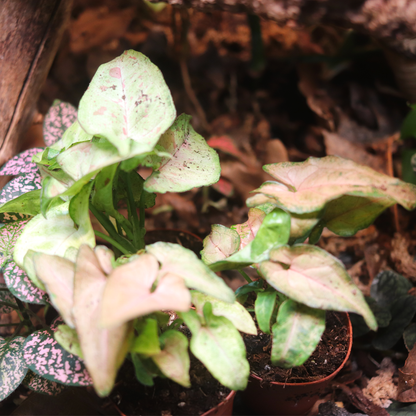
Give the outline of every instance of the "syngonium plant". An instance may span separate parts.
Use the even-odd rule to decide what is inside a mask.
[[[221,225],[214,225],[210,235],[205,238],[202,259],[214,271],[233,269],[239,270],[249,283],[237,290],[238,300],[244,304],[251,292],[254,296],[254,310],[258,328],[272,337],[271,364],[285,368],[302,365],[314,351],[325,328],[325,310],[353,312],[362,316],[369,329],[376,330],[378,323],[370,307],[340,261],[316,245],[325,226],[339,236],[348,237],[367,227],[387,208],[397,203],[409,210],[416,208],[416,186],[385,175],[351,161],[332,156],[322,158],[310,158],[304,162],[289,162],[266,165],[263,169],[276,180],[265,182],[247,202],[249,209],[247,222],[227,228]],[[259,279],[254,281],[241,269],[250,265],[256,270]]]
[[[155,193],[178,192],[215,183],[219,179],[220,169],[218,156],[193,129],[188,115],[177,116],[170,93],[159,70],[143,55],[134,51],[128,51],[116,59],[99,67],[77,109],[66,103],[56,101],[45,117],[44,132],[46,148],[29,149],[10,160],[0,170],[0,174],[16,176],[2,190],[0,196],[0,220],[4,225],[0,230],[1,262],[5,283],[0,288],[0,314],[17,310],[21,320],[12,336],[0,339],[0,400],[4,399],[22,383],[36,391],[55,395],[65,386],[93,386],[100,396],[110,394],[119,368],[127,356],[133,363],[138,381],[151,386],[155,376],[168,377],[184,386],[190,386],[188,344],[191,351],[221,383],[232,389],[244,389],[250,372],[240,332],[257,333],[251,315],[236,301],[233,291],[191,251],[177,244],[159,242],[145,247],[145,209],[154,205]],[[60,315],[47,327],[27,304],[52,305]],[[145,180],[136,172],[139,166],[152,167],[153,173]],[[191,332],[190,341],[181,328],[184,321]],[[113,248],[96,244],[96,236]],[[127,207],[128,216],[124,216],[118,208]],[[93,230],[91,217],[100,228]]]

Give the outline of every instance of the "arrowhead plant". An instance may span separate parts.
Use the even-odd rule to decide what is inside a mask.
[[[250,208],[247,222],[227,228],[221,225],[214,225],[210,235],[205,238],[202,259],[214,271],[233,269],[240,270],[248,283],[237,290],[236,294],[239,301],[244,305],[251,293],[251,304],[246,305],[254,308],[258,329],[272,337],[271,364],[285,368],[302,365],[314,351],[325,328],[325,310],[352,312],[361,315],[370,330],[377,330],[377,320],[361,292],[354,283],[341,262],[324,250],[314,245],[319,239],[324,227],[341,236],[350,236],[369,226],[382,211],[396,203],[409,210],[416,208],[416,186],[401,181],[381,174],[351,161],[332,156],[319,159],[310,157],[306,162],[287,162],[263,166],[264,170],[276,180],[264,183],[246,203]],[[241,269],[249,265],[256,270],[259,280],[253,282]]]
[[[179,245],[161,242],[145,246],[145,209],[155,205],[156,193],[179,192],[216,183],[221,175],[218,155],[193,128],[187,115],[178,116],[169,90],[160,71],[146,56],[134,51],[126,51],[119,57],[99,68],[77,108],[56,100],[45,117],[44,140],[47,147],[31,149],[17,155],[0,168],[0,175],[15,176],[0,193],[0,259],[6,284],[0,285],[0,313],[16,310],[21,320],[12,336],[0,339],[0,401],[23,383],[34,391],[57,395],[65,386],[93,386],[101,397],[111,392],[121,365],[127,359],[134,365],[137,378],[143,385],[152,385],[155,376],[167,377],[184,386],[189,386],[190,350],[220,382],[231,389],[245,389],[249,368],[240,332],[256,333],[251,316],[235,299],[233,291],[191,251]],[[32,311],[30,303],[52,307],[60,314],[49,326]],[[146,180],[137,171],[141,165],[154,171]],[[184,334],[184,321],[193,333],[189,338]],[[127,207],[127,216],[120,213],[120,207]],[[98,231],[92,227],[93,222],[101,224]],[[191,309],[192,304],[199,305],[195,311]]]

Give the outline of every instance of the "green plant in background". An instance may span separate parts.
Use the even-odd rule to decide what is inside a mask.
[[[250,208],[247,222],[228,228],[221,225],[213,225],[211,234],[204,240],[202,259],[214,271],[233,269],[240,270],[247,266],[254,266],[260,279],[254,282],[242,271],[249,283],[237,290],[238,299],[244,304],[250,291],[255,294],[254,310],[259,330],[272,335],[271,363],[286,368],[302,365],[312,353],[320,340],[325,327],[325,310],[354,312],[362,316],[368,329],[377,330],[377,321],[361,292],[352,281],[342,263],[324,250],[316,246],[324,227],[341,236],[351,236],[370,225],[382,211],[398,202],[408,210],[416,208],[416,186],[401,181],[376,172],[371,169],[334,156],[319,158],[310,158],[304,162],[289,162],[267,165],[263,169],[276,180],[265,182],[247,202]]]
[[[179,245],[159,242],[145,247],[144,210],[154,205],[155,193],[178,192],[215,183],[219,179],[220,171],[218,156],[192,128],[187,114],[177,117],[170,93],[159,70],[143,54],[129,50],[118,58],[99,67],[80,103],[78,111],[67,103],[55,102],[46,117],[44,129],[46,148],[31,149],[16,156],[1,168],[0,174],[16,176],[0,193],[0,220],[5,224],[0,230],[0,241],[5,282],[0,288],[0,312],[18,311],[21,321],[12,337],[0,338],[0,401],[23,383],[36,391],[53,394],[61,390],[60,385],[93,385],[99,395],[105,396],[111,391],[119,368],[126,356],[133,362],[138,380],[146,385],[152,385],[155,376],[168,377],[184,386],[189,386],[189,349],[223,385],[236,390],[245,388],[249,372],[244,345],[239,330],[254,334],[256,330],[250,315],[235,299],[234,294],[217,275],[199,260],[195,254]],[[51,305],[61,314],[50,326],[33,321],[37,316],[26,304]],[[145,180],[136,172],[139,166],[151,167],[154,172]],[[208,298],[202,309],[189,310],[202,295]],[[191,332],[190,343],[179,327],[184,320]],[[113,248],[96,244],[96,236]],[[93,230],[91,216],[99,226],[99,230]],[[127,218],[120,213],[120,208],[127,208]]]

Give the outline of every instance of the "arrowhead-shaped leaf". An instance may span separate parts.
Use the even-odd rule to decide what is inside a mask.
[[[41,189],[41,178],[38,172],[32,172],[30,173],[26,173],[19,176],[8,182],[2,190],[0,194],[0,204],[4,204],[9,201],[15,199],[21,195],[35,190]]]
[[[156,257],[161,265],[161,273],[170,273],[179,276],[183,278],[187,287],[215,297],[226,302],[234,302],[235,299],[233,291],[225,284],[225,282],[214,273],[203,263],[197,257],[193,252],[177,244],[159,242],[146,247],[146,251]]]
[[[33,218],[26,226],[16,244],[14,254],[14,259],[19,266],[25,269],[31,279],[36,280],[36,274],[29,264],[25,264],[24,260],[28,250],[32,249],[38,252],[49,254],[53,254],[64,257],[75,250],[67,250],[73,247],[76,251],[83,244],[95,245],[95,238],[89,217],[88,206],[88,192],[86,191],[82,196],[82,204],[85,205],[84,209],[78,212],[77,222],[80,226],[77,228],[69,213],[69,202],[51,208],[47,213],[46,219],[40,214]],[[69,260],[75,261],[74,255],[70,255]]]
[[[63,102],[59,100],[55,100],[45,116],[43,128],[44,137],[45,145],[50,146],[56,142],[61,139],[65,131],[73,124],[76,119],[77,115],[77,111],[75,107],[68,103]]]
[[[240,249],[244,248],[246,245],[254,239],[263,221],[266,216],[265,212],[259,209],[255,208],[251,208],[248,213],[248,219],[245,223],[232,226],[231,229],[236,230],[240,237]]]
[[[118,368],[122,363],[127,352],[126,343],[130,327],[126,324],[110,329],[102,329],[99,325],[101,306],[101,300],[107,279],[94,252],[89,246],[84,244],[80,247],[77,258],[75,271],[74,292],[74,297],[72,313],[84,358],[85,363],[94,382],[94,388],[100,396],[108,395],[113,387]]]
[[[398,179],[376,172],[370,168],[359,165],[351,161],[333,156],[329,156],[322,158],[310,158],[304,162],[287,162],[264,166],[264,170],[275,178],[278,182],[265,182],[257,191],[274,200],[276,205],[294,213],[301,214],[321,210],[327,203],[344,195],[372,198],[379,198],[386,197],[410,210],[416,208],[416,186],[403,182]],[[253,207],[253,201],[249,199],[247,204]]]
[[[60,313],[66,323],[73,329],[74,325],[71,311],[73,306],[74,270],[75,266],[73,262],[69,260],[59,256],[35,252],[32,258],[36,275],[45,286],[45,288],[49,295],[51,303]]]
[[[105,327],[112,327],[155,311],[164,310],[187,311],[191,305],[191,297],[189,291],[186,287],[183,278],[176,274],[162,270],[159,274],[159,265],[155,257],[149,254],[143,254],[134,260],[118,267],[110,274],[105,287],[102,300],[101,325]],[[152,288],[157,279],[157,287]]]
[[[196,291],[192,291],[192,301],[198,313],[202,316],[203,314],[203,308],[206,302],[210,302],[212,306],[212,313],[217,316],[223,316],[232,322],[233,325],[240,331],[252,335],[257,335],[257,331],[256,326],[249,312],[238,302],[230,303],[221,301],[212,296],[206,295]]]
[[[55,396],[61,393],[65,389],[64,385],[48,380],[42,377],[30,370],[28,370],[27,374],[22,382],[23,385],[27,387],[31,390],[45,395],[51,396]]]
[[[32,162],[32,156],[44,150],[41,148],[31,148],[15,156],[4,164],[0,169],[0,176],[9,175],[13,176],[31,173],[36,173],[38,169],[35,163]]]
[[[22,346],[25,340],[24,337],[19,336],[9,340],[0,337],[0,402],[8,396],[20,385],[26,375],[28,368],[23,358],[22,350]]]
[[[212,225],[210,234],[203,240],[203,249],[201,252],[201,256],[202,260],[205,264],[209,264],[226,259],[227,258],[238,251],[240,246],[240,238],[238,232],[222,225],[216,224],[218,225]]]
[[[79,357],[69,353],[62,347],[58,343],[53,337],[54,328],[47,330],[40,330],[36,331],[26,338],[23,348],[24,359],[29,368],[35,373],[44,378],[51,381],[70,386],[88,386],[92,384],[92,381],[83,362]]]
[[[190,116],[184,114],[179,116],[169,130],[165,132],[157,144],[164,148],[172,157],[162,159],[161,166],[155,171],[150,176],[145,182],[145,189],[149,192],[157,192],[161,193],[170,192],[183,192],[191,189],[195,187],[206,186],[210,185],[218,181],[220,177],[220,167],[219,158],[215,150],[209,147],[203,137],[196,133],[190,124]]]
[[[245,346],[240,334],[231,322],[226,317],[213,315],[211,305],[209,302],[204,305],[204,312],[205,324],[201,324],[201,318],[192,310],[180,315],[191,331],[192,335],[190,346],[191,351],[207,368],[214,377],[223,385],[233,390],[245,390],[249,374],[249,365],[246,358],[246,353]]]
[[[302,365],[309,357],[313,352],[318,344],[325,329],[325,311],[317,309],[313,309],[292,300],[286,300],[280,307],[277,317],[277,321],[273,326],[273,340],[271,356],[272,364],[284,368],[289,368]]]
[[[185,387],[189,387],[191,386],[189,374],[190,360],[188,350],[188,340],[186,336],[180,332],[172,330],[168,330],[160,336],[160,341],[164,346],[161,352],[156,355],[152,356],[152,359],[164,375],[172,380]]]
[[[41,289],[34,285],[34,284],[23,270],[18,267],[14,261],[10,261],[6,266],[3,272],[3,274],[6,284],[13,295],[22,301],[27,303],[42,304],[48,303],[49,299],[48,295]]]
[[[146,57],[138,52],[132,50],[124,52],[120,57],[99,67],[79,105],[78,119],[81,125],[88,133],[106,137],[118,150],[121,156],[128,155],[132,146],[132,141],[140,145],[142,153],[151,151],[156,144],[160,136],[173,123],[176,113],[170,92],[159,69]]]
[[[264,261],[259,266],[259,271],[271,286],[297,302],[302,303],[312,308],[354,312],[363,316],[368,326],[375,331],[377,323],[361,292],[354,284],[341,262],[321,248],[304,244],[299,244],[291,247],[285,246],[274,249],[270,252],[270,261]]]

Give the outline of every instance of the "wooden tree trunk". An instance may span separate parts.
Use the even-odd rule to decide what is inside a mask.
[[[0,165],[15,155],[19,148],[19,140],[31,122],[36,103],[55,55],[70,15],[71,0],[2,0],[0,7]]]

